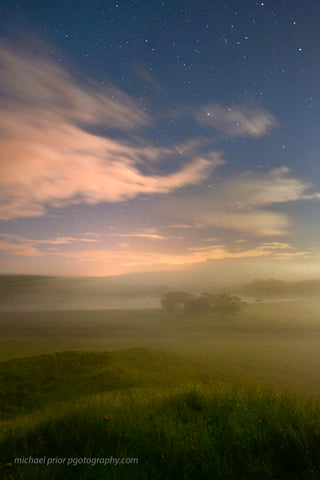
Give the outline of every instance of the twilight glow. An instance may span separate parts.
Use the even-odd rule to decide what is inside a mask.
[[[245,279],[255,276],[272,276],[277,278],[316,277],[320,267],[319,246],[320,231],[319,134],[320,95],[318,86],[320,37],[315,35],[320,19],[320,5],[316,2],[241,2],[236,0],[228,2],[96,2],[89,12],[86,2],[79,1],[79,8],[67,1],[63,6],[37,1],[5,1],[1,5],[0,70],[0,273],[18,273],[103,276],[150,272],[188,274],[196,278]]]

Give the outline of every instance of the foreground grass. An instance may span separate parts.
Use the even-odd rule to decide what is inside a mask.
[[[63,465],[15,465],[6,467],[14,479],[140,479],[263,479],[318,479],[320,475],[319,445],[320,439],[319,405],[285,394],[280,395],[228,388],[209,389],[202,386],[181,388],[173,391],[132,391],[128,394],[102,394],[90,397],[77,403],[61,405],[59,409],[50,409],[8,423],[1,439],[4,462],[13,462],[16,457],[40,457],[65,459]],[[84,459],[103,459],[110,458],[138,458],[138,463],[120,465],[86,464],[76,464]]]
[[[6,362],[5,366],[16,379],[11,383],[24,391],[23,401],[13,394],[10,400],[11,406],[6,409],[6,418],[1,422],[0,445],[1,462],[0,478],[35,480],[76,479],[187,479],[243,480],[252,479],[320,479],[320,407],[319,402],[289,393],[279,393],[246,386],[234,386],[221,383],[207,376],[205,381],[198,383],[203,374],[195,364],[172,354],[144,349],[131,349],[126,351],[109,353],[69,352]],[[98,463],[110,458],[138,458],[138,462],[114,465]],[[14,464],[15,457],[45,458],[44,464]],[[47,379],[48,367],[55,378]],[[47,387],[53,383],[55,388],[50,394]],[[90,459],[90,463],[85,464],[83,458]]]

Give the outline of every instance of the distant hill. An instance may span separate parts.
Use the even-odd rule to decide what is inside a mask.
[[[145,285],[123,282],[120,277],[61,277],[34,275],[0,275],[0,291],[2,294],[7,293],[17,294],[15,293],[42,291],[62,293],[86,292],[107,294],[114,295],[140,295],[144,294],[155,295],[160,295],[169,288],[165,285]]]
[[[256,280],[237,288],[238,292],[244,295],[252,296],[257,298],[288,297],[296,298],[299,297],[315,296],[320,295],[320,279],[313,280],[293,281],[287,281],[271,279],[265,280]]]
[[[0,306],[5,309],[47,309],[59,308],[63,309],[84,308],[107,308],[108,304],[108,299],[126,299],[121,308],[144,308],[149,305],[154,306],[153,303],[160,307],[159,299],[169,288],[164,285],[145,285],[132,283],[125,283],[122,278],[114,277],[59,277],[28,275],[0,275]],[[142,305],[138,305],[130,306],[130,299],[135,299],[139,297],[143,299],[153,298],[157,298],[158,302],[152,302],[144,301]]]

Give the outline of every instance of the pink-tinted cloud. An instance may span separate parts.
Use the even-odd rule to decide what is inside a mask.
[[[223,244],[212,244],[205,246],[199,246],[183,248],[177,253],[171,253],[165,250],[156,251],[146,243],[142,250],[123,243],[119,248],[107,248],[100,241],[94,244],[94,240],[91,244],[94,248],[87,249],[86,243],[90,239],[82,238],[64,237],[40,240],[30,239],[15,235],[7,235],[3,234],[0,238],[0,252],[11,257],[40,258],[47,264],[51,264],[54,257],[60,268],[64,265],[74,265],[81,262],[83,271],[93,273],[95,268],[101,273],[104,267],[104,274],[119,274],[137,271],[172,270],[180,269],[189,266],[203,263],[210,260],[238,259],[268,257],[288,259],[298,256],[305,256],[311,252],[295,251],[289,243],[276,242],[258,243],[253,247],[238,246],[235,250]],[[146,240],[154,238],[146,235]],[[72,244],[72,249],[66,247]]]
[[[4,239],[0,239],[0,254],[5,256],[26,257],[41,257],[42,253],[34,243],[27,240],[16,243],[9,240]]]
[[[61,65],[41,55],[21,50],[15,50],[10,45],[0,44],[0,53],[1,83],[2,92],[8,96],[7,100],[11,107],[22,113],[26,110],[22,107],[36,109],[37,114],[44,113],[70,120],[71,123],[78,122],[85,122],[89,124],[102,124],[109,127],[129,128],[133,129],[140,125],[148,125],[151,119],[132,101],[130,97],[111,85],[107,85],[103,88],[85,80],[83,85],[67,72]],[[41,118],[39,118],[39,125],[41,125]]]
[[[257,244],[250,248],[246,248],[235,250],[231,250],[225,245],[210,245],[203,247],[196,247],[184,249],[181,253],[175,254],[144,249],[144,251],[140,251],[130,248],[125,249],[126,245],[123,245],[124,249],[118,250],[113,249],[97,250],[84,250],[65,253],[61,252],[60,256],[65,257],[65,262],[70,265],[77,264],[80,260],[84,270],[92,272],[96,271],[99,275],[107,273],[120,274],[141,271],[154,271],[158,270],[167,271],[179,270],[214,260],[218,261],[227,260],[256,259],[260,258],[281,259],[287,260],[299,256],[308,256],[310,252],[306,251],[295,252],[290,245],[279,242]]]
[[[120,237],[131,237],[144,238],[154,240],[168,240],[170,237],[155,232],[148,231],[148,229],[145,231],[138,232],[118,233],[112,233],[108,235],[122,238]]]
[[[12,256],[33,257],[42,257],[55,252],[58,248],[60,249],[67,245],[72,245],[84,243],[94,243],[98,241],[96,240],[88,238],[62,237],[43,239],[30,239],[19,235],[9,234],[0,234],[0,253],[6,255]]]
[[[0,108],[0,218],[7,219],[19,216],[39,216],[45,213],[48,206],[61,207],[74,203],[96,204],[102,202],[117,202],[127,200],[141,194],[167,193],[184,186],[201,182],[208,174],[208,169],[223,163],[220,153],[212,153],[210,158],[202,158],[196,155],[189,156],[189,161],[171,174],[161,174],[158,170],[145,175],[138,167],[145,162],[153,162],[176,153],[175,150],[141,146],[141,140],[134,143],[118,139],[112,139],[89,133],[86,127],[103,126],[117,128],[128,137],[130,132],[153,121],[128,96],[111,87],[104,91],[99,87],[79,83],[61,66],[41,57],[29,55],[1,46],[0,51],[0,82],[3,98]]]
[[[198,223],[194,224],[180,223],[176,223],[178,224],[174,224],[170,225],[170,228],[185,229],[197,229],[202,228],[203,225],[202,225]]]

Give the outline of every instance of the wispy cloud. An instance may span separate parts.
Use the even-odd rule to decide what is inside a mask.
[[[218,240],[218,238],[214,237],[209,237],[201,239],[201,242],[211,243],[219,241]]]
[[[256,172],[249,171],[238,174],[215,183],[214,187],[206,190],[202,188],[187,194],[178,192],[169,198],[165,198],[159,206],[160,214],[167,217],[168,221],[179,219],[181,225],[201,225],[203,229],[213,228],[213,236],[226,230],[236,231],[243,235],[258,237],[286,236],[290,232],[292,224],[292,218],[283,208],[279,211],[278,205],[286,205],[293,201],[300,202],[311,200],[318,200],[320,196],[318,192],[314,192],[310,183],[292,175],[288,167],[280,167],[275,169]]]
[[[228,259],[240,260],[264,258],[288,260],[295,257],[308,257],[310,252],[304,251],[297,252],[288,244],[282,244],[281,242],[256,244],[254,247],[235,250],[229,249],[227,245],[210,245],[203,247],[198,247],[188,248],[182,251],[178,254],[173,254],[151,250],[138,251],[133,249],[125,249],[126,245],[120,250],[88,250],[76,251],[65,253],[61,252],[61,256],[65,257],[67,263],[72,264],[81,261],[85,269],[101,272],[106,270],[117,274],[141,271],[154,271],[158,270],[167,271],[180,270],[184,268],[199,265],[211,261],[220,261]]]
[[[7,95],[7,107],[11,107],[14,113],[24,113],[28,115],[31,109],[36,109],[32,120],[37,121],[37,114],[47,114],[50,118],[55,117],[67,119],[72,123],[77,122],[83,122],[93,125],[101,124],[105,126],[129,129],[135,129],[139,126],[149,124],[151,118],[138,107],[130,97],[112,85],[108,84],[104,88],[86,79],[82,85],[59,64],[52,60],[35,53],[20,49],[15,49],[11,46],[1,43],[0,48],[1,82],[2,93]],[[41,126],[41,115],[36,125]],[[18,118],[14,116],[14,121],[18,124]]]
[[[39,249],[37,245],[27,239],[21,240],[17,242],[10,239],[2,238],[4,239],[0,239],[0,254],[8,256],[31,257],[41,257],[42,253]]]
[[[149,147],[141,146],[137,131],[141,126],[152,124],[152,119],[133,102],[130,97],[111,86],[102,88],[76,80],[61,66],[41,57],[16,51],[2,45],[0,49],[0,66],[2,99],[0,107],[0,145],[2,157],[0,167],[0,217],[5,219],[21,216],[37,216],[45,214],[48,207],[60,207],[75,203],[96,204],[102,202],[116,202],[128,200],[142,194],[164,194],[187,185],[199,183],[208,176],[208,169],[223,164],[221,154],[214,153],[208,158],[192,153],[177,170],[169,174],[151,171],[152,161],[147,175],[139,167],[146,161],[165,158],[176,154],[175,149]],[[119,135],[117,139],[89,133],[97,127],[110,127],[119,129]],[[127,140],[135,130],[135,142]]]
[[[213,233],[212,237],[218,236],[220,238],[226,235],[226,231],[237,232],[243,235],[248,235],[256,237],[267,237],[287,235],[290,231],[291,223],[291,219],[287,214],[269,209],[259,208],[248,210],[240,210],[228,204],[230,190],[226,187],[225,191],[213,191],[209,192],[185,195],[179,195],[164,199],[156,208],[159,212],[159,218],[167,218],[169,222],[174,218],[178,218],[183,222],[191,221],[199,224],[203,227],[200,230],[204,231]]]
[[[234,105],[227,107],[223,107],[220,105],[214,103],[206,106],[202,106],[200,110],[196,114],[196,118],[200,123],[217,129],[229,136],[234,137],[259,137],[268,133],[271,128],[277,126],[278,123],[273,115],[260,108],[251,108]]]
[[[248,210],[280,203],[286,203],[297,200],[318,199],[319,193],[308,194],[308,190],[311,188],[311,184],[300,179],[291,176],[289,168],[285,167],[280,167],[267,172],[246,172],[237,177],[226,182],[224,189],[228,190],[228,204],[241,210]]]
[[[159,92],[163,92],[163,89],[159,82],[155,79],[154,75],[148,69],[147,65],[139,64],[141,65],[136,65],[134,69],[137,76],[141,78],[144,82],[144,84],[146,83],[152,87],[154,89]]]
[[[0,234],[0,253],[15,256],[36,257],[40,257],[49,253],[54,253],[53,247],[62,247],[68,245],[75,245],[83,243],[96,243],[97,240],[88,238],[62,237],[43,239],[39,239],[27,238],[19,235],[9,234]]]
[[[182,223],[178,223],[170,225],[171,228],[182,229],[198,229],[202,227],[203,225],[199,223],[192,224]]]
[[[142,231],[136,231],[124,233],[110,233],[109,236],[122,237],[133,237],[149,239],[154,240],[167,240],[171,238],[168,236],[163,235],[159,233],[154,229],[146,229]]]
[[[38,240],[15,235],[1,235],[0,242],[0,252],[11,257],[39,258],[43,257],[46,263],[51,263],[57,258],[60,265],[76,265],[80,260],[83,271],[100,273],[104,270],[110,274],[119,274],[137,271],[174,270],[214,260],[218,261],[226,259],[250,259],[262,257],[269,257],[287,260],[297,256],[307,256],[311,252],[297,251],[288,243],[276,242],[258,243],[254,246],[231,248],[223,244],[212,244],[205,246],[199,246],[183,248],[177,253],[170,253],[166,251],[156,251],[152,248],[145,245],[143,250],[131,247],[127,243],[117,246],[120,248],[103,248],[103,244],[91,242],[92,248],[88,249],[85,242],[89,242],[87,238],[64,237],[52,239]],[[72,248],[66,248],[72,243]],[[52,250],[52,246],[57,247]]]
[[[222,229],[228,229],[248,234],[259,237],[267,237],[287,235],[290,230],[290,220],[286,214],[259,209],[250,212],[242,211],[234,211],[230,209],[224,209],[223,206],[220,208],[212,208],[212,211],[204,211],[198,215],[203,223],[209,226],[213,226]]]

